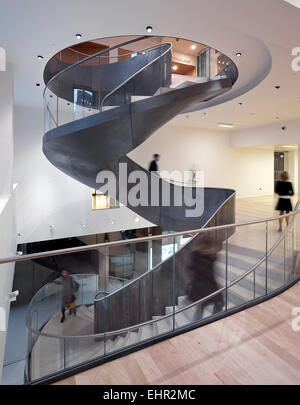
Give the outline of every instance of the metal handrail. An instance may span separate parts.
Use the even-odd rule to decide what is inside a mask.
[[[112,56],[108,55],[100,55],[101,58],[113,58],[111,59],[121,58],[125,56],[131,55],[134,53],[139,53],[144,51],[152,47],[154,47],[159,45],[161,44],[156,44],[151,46],[150,46],[146,48],[129,52],[124,54]],[[73,49],[69,47],[68,49],[76,53],[86,56],[98,56],[95,54],[91,55],[80,52]],[[106,52],[108,52],[110,48],[107,48]]]
[[[157,263],[154,267],[150,269],[146,272],[137,277],[126,284],[126,288],[138,282],[142,278],[147,276],[151,273],[155,271],[163,262],[164,261]],[[207,225],[218,213],[228,201],[232,199],[236,194],[236,192],[235,192],[227,198],[223,202],[218,208],[204,224],[202,228],[204,229]],[[121,290],[125,288],[125,286],[123,286],[109,294],[111,296],[116,294]],[[177,250],[176,255],[181,250],[186,247],[186,243]],[[97,292],[95,296],[94,302],[98,302],[102,300],[102,298],[97,299]],[[191,243],[192,240],[198,236],[196,233],[188,243]],[[205,228],[208,229],[212,229],[210,228]],[[174,239],[175,241],[175,236]]]
[[[117,45],[115,45],[111,47],[101,51],[93,55],[91,55],[84,59],[75,63],[75,64],[70,65],[56,73],[46,84],[43,94],[43,98],[45,93],[45,92],[51,82],[60,75],[69,70],[93,58],[97,56],[100,56],[105,53],[118,48],[127,44],[140,41],[150,37],[152,36],[141,36],[143,37],[136,38]]]
[[[111,50],[116,49],[120,47],[129,43],[134,42],[148,38],[148,36],[146,36],[134,40],[125,42],[107,49],[105,51],[101,51],[82,60],[76,63],[71,65],[60,71],[50,79],[47,83],[43,93],[43,98],[45,98],[45,93],[46,91],[49,87],[49,83],[61,74],[70,69],[94,57],[97,57],[116,58],[120,56],[108,56],[102,55],[100,54],[108,52]],[[129,53],[121,55],[122,56],[131,55],[132,53],[148,51],[162,46],[167,44],[169,43],[164,43],[162,44],[157,44],[144,48],[141,49],[137,51],[133,51]],[[49,107],[49,103],[47,103],[46,107],[52,118],[57,126],[59,126],[57,122],[54,118]],[[102,107],[103,101],[111,94],[119,88],[116,88],[110,93],[106,96],[104,98],[101,104],[101,109]],[[119,86],[121,87],[124,83],[124,82]],[[148,63],[145,67],[149,66],[149,64]],[[157,57],[153,62],[158,59]],[[171,46],[172,48],[172,43]]]
[[[28,323],[27,316],[25,322],[28,329],[32,332],[39,335],[59,339],[69,339],[94,338],[105,338],[109,336],[113,336],[117,334],[123,334],[128,332],[150,324],[153,324],[159,321],[175,316],[180,313],[195,306],[203,303],[219,294],[228,289],[255,271],[271,254],[277,247],[282,240],[286,235],[290,228],[292,224],[294,224],[295,215],[300,212],[300,210],[295,210],[291,213],[269,219],[269,221],[284,217],[293,216],[293,219],[289,223],[284,231],[280,237],[268,251],[264,257],[262,258],[246,272],[225,286],[207,296],[200,299],[188,305],[178,309],[170,314],[164,315],[154,320],[145,321],[145,322],[127,327],[127,328],[90,335],[72,336],[61,336],[49,334],[34,330]],[[264,220],[259,222],[254,221],[251,223],[256,223],[269,222]],[[296,207],[298,207],[299,203],[298,201]]]
[[[103,99],[101,102],[100,109],[102,110],[103,105],[105,100],[114,93],[118,90],[124,85],[129,82],[129,81],[135,77],[149,66],[155,62],[160,59],[166,54],[172,50],[172,43],[168,42],[164,42],[166,43],[158,44],[157,48],[163,47],[164,46],[169,45],[169,48],[164,52],[160,55],[151,61],[136,72],[126,79],[114,89],[107,94]]]
[[[160,235],[156,235],[144,237],[123,240],[96,244],[50,251],[25,255],[17,255],[0,259],[0,264],[24,261],[47,257],[80,252],[90,250],[94,250],[106,247],[114,247],[137,243],[174,237],[202,233],[211,231],[215,231],[234,228],[249,225],[251,225],[269,222],[283,218],[289,217],[294,215],[300,213],[300,210],[296,210],[291,213],[278,216],[269,217],[252,221],[228,224],[211,227],[178,232],[169,233]]]

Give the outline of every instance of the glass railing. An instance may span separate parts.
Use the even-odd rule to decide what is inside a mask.
[[[142,346],[146,342],[200,325],[258,302],[280,292],[298,280],[300,275],[299,260],[300,241],[299,234],[300,210],[296,209],[293,213],[283,216],[289,221],[282,233],[278,232],[278,217],[239,224],[227,225],[191,231],[114,242],[10,258],[0,260],[0,264],[11,262],[24,263],[48,258],[54,262],[58,257],[97,251],[101,253],[101,260],[97,263],[98,274],[72,274],[79,286],[76,296],[76,315],[67,315],[64,322],[60,323],[60,314],[62,294],[61,287],[55,283],[48,283],[37,292],[28,306],[26,321],[28,332],[27,381],[35,381],[62,373],[72,367],[107,358],[112,354],[125,351],[129,348]],[[135,263],[130,259],[134,251]]]
[[[176,74],[172,69],[172,44],[167,42],[161,43],[159,37],[156,44],[149,46],[138,46],[146,37],[141,37],[122,43],[89,56],[72,48],[68,48],[54,56],[47,64],[45,74],[46,87],[44,91],[45,119],[45,133],[54,128],[98,113],[121,105],[126,104],[159,94],[161,88],[176,89],[188,82],[198,83],[221,78],[230,78],[233,84],[236,80],[238,73],[236,66],[227,56],[208,47],[209,54],[205,76],[188,76]],[[112,53],[123,47],[128,43],[132,44],[137,43],[136,50],[116,55]]]

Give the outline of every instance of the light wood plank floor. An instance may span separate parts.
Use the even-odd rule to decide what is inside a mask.
[[[300,384],[300,332],[293,332],[291,325],[293,317],[291,312],[294,307],[300,307],[300,283],[299,283],[281,295],[261,304],[224,319],[186,333],[79,374],[59,382],[57,384],[97,385],[114,384],[233,384]],[[261,218],[276,215],[274,208],[275,198],[272,196],[266,197],[237,199],[237,221],[244,221],[246,217]]]

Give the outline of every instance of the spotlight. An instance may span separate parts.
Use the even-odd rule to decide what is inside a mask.
[[[42,61],[43,57],[42,55],[38,55],[37,57],[40,61],[41,59]]]
[[[241,57],[242,55],[242,53],[241,52],[237,52],[236,55],[236,57]]]
[[[151,33],[153,29],[152,26],[147,26],[146,29],[147,32],[150,33]]]
[[[78,33],[75,35],[77,39],[81,39],[82,38],[82,34]]]

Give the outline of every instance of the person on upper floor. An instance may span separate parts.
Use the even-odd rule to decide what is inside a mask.
[[[294,194],[293,184],[289,181],[289,177],[288,172],[284,171],[285,172],[282,172],[280,176],[280,180],[276,182],[275,192],[279,197],[277,204],[275,208],[276,210],[280,211],[280,215],[288,214],[289,212],[293,211],[292,203],[291,202],[291,198]],[[281,232],[282,230],[282,224],[283,218],[279,218],[279,227],[278,231]],[[289,217],[286,217],[286,224],[288,225],[289,221]]]
[[[153,159],[150,163],[149,168],[149,172],[159,172],[158,163],[156,163],[160,160],[160,156],[159,154],[155,154],[153,155]]]

